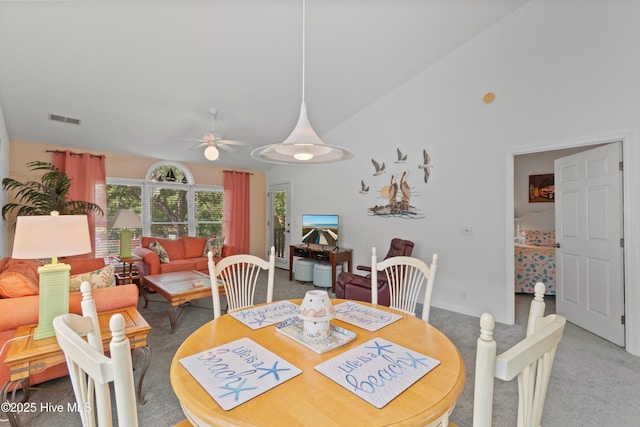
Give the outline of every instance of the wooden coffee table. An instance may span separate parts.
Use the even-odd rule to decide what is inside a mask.
[[[168,315],[171,327],[171,333],[175,331],[175,326],[185,307],[191,300],[212,296],[209,275],[205,273],[195,270],[185,271],[143,276],[144,285],[143,286],[144,292],[150,288],[154,289],[169,302],[169,310]],[[219,283],[219,289],[220,295],[225,295],[224,286]]]

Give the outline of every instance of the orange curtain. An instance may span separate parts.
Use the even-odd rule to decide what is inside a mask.
[[[101,239],[106,239],[107,225],[106,176],[105,157],[88,153],[75,153],[68,151],[54,151],[54,165],[70,177],[72,181],[68,195],[71,200],[80,200],[94,203],[100,206],[104,212],[104,216],[97,213],[90,214],[88,218],[90,236],[92,243],[92,251],[91,256],[95,256],[96,248],[96,234],[99,233]]]
[[[238,254],[249,254],[250,245],[250,173],[235,171],[224,171],[224,209],[223,232],[226,244],[235,248]]]

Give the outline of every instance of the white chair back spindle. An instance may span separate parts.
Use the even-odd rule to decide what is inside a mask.
[[[430,312],[430,303],[434,285],[438,255],[433,253],[431,265],[427,265],[424,261],[414,257],[403,256],[391,257],[379,262],[377,260],[375,246],[372,250],[371,264],[372,268],[371,276],[372,304],[378,304],[378,275],[385,273],[388,282],[390,297],[390,307],[410,314],[415,315],[417,301],[422,288],[425,287],[423,302],[422,319],[428,323]]]
[[[269,259],[265,260],[256,256],[245,254],[227,256],[216,264],[212,258],[211,252],[209,252],[209,273],[211,280],[214,315],[214,319],[221,316],[220,294],[218,290],[218,281],[222,282],[226,294],[228,311],[236,311],[254,305],[254,296],[258,277],[262,271],[267,271],[267,303],[273,302],[275,264],[275,249],[272,245],[269,252]]]

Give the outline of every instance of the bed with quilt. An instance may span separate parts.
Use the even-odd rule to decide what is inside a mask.
[[[515,293],[534,293],[534,287],[537,282],[542,282],[546,284],[546,295],[556,295],[556,289],[555,276],[556,272],[555,249],[553,245],[555,242],[555,230],[520,230],[521,237],[517,239],[514,247],[515,265]]]

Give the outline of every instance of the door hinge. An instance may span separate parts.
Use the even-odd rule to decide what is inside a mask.
[[[619,163],[619,171],[623,171],[623,163],[621,160]]]
[[[621,324],[624,325],[625,323],[625,315],[621,315]]]
[[[623,248],[624,248],[624,238],[620,238],[620,247]]]

